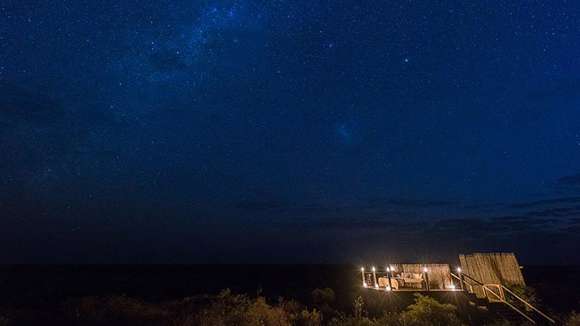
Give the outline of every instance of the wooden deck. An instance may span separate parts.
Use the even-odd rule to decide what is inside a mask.
[[[399,292],[403,293],[463,292],[492,304],[501,304],[534,325],[538,322],[556,324],[555,320],[515,293],[507,286],[526,286],[517,260],[514,253],[474,253],[472,254],[459,256],[461,265],[454,269],[456,274],[451,271],[450,264],[387,264],[384,270],[380,270],[373,266],[369,271],[362,266],[360,270],[361,280],[361,286],[367,289],[387,293]]]
[[[434,291],[451,292],[460,287],[460,283],[455,282],[451,274],[451,270],[449,264],[391,264],[380,270],[374,267],[369,269],[361,268],[361,286],[374,290],[391,291],[420,292],[425,291],[429,292]]]

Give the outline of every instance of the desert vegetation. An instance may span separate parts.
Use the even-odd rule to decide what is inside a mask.
[[[139,299],[121,295],[102,297],[85,297],[73,299],[57,304],[49,314],[31,311],[5,310],[0,311],[0,326],[27,324],[34,321],[45,320],[64,325],[104,325],[215,326],[325,326],[376,326],[471,325],[480,323],[464,318],[456,306],[448,303],[442,303],[431,297],[417,294],[411,304],[399,311],[386,311],[377,316],[370,316],[367,310],[368,304],[362,296],[357,296],[353,301],[351,311],[340,311],[334,308],[335,294],[331,288],[312,290],[309,307],[297,301],[281,298],[269,301],[262,295],[252,296],[234,293],[226,289],[215,295],[202,295],[164,303],[149,303]],[[563,319],[565,325],[572,326],[580,325],[580,314],[573,313]],[[489,320],[487,325],[511,325],[508,321],[501,320]]]

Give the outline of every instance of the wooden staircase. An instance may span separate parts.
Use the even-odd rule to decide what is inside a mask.
[[[510,324],[519,325],[523,323],[528,322],[528,320],[508,306],[502,303],[497,302],[495,303],[489,303],[488,308],[490,313],[494,315],[498,319],[502,319],[508,321]]]
[[[526,323],[534,325],[552,325],[556,324],[555,320],[516,294],[508,288],[501,284],[484,284],[466,274],[458,274],[460,275],[450,274],[459,281],[463,290],[467,293],[470,304],[474,305],[480,310],[487,310],[490,314],[494,315],[494,319],[502,319],[514,324],[519,324]],[[474,289],[479,288],[479,297]],[[484,298],[480,295],[483,290]]]

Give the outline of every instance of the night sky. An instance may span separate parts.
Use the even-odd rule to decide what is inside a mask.
[[[0,262],[5,263],[302,263],[413,261],[448,261],[463,251],[515,251],[524,264],[580,264],[580,1],[272,1],[244,0],[222,1],[4,0],[0,2]]]

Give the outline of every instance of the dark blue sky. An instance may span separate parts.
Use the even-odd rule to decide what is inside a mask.
[[[444,259],[472,250],[514,250],[528,263],[580,263],[580,59],[580,4],[575,1],[443,1],[137,1],[6,1],[0,3],[0,256],[7,262],[343,262]]]

